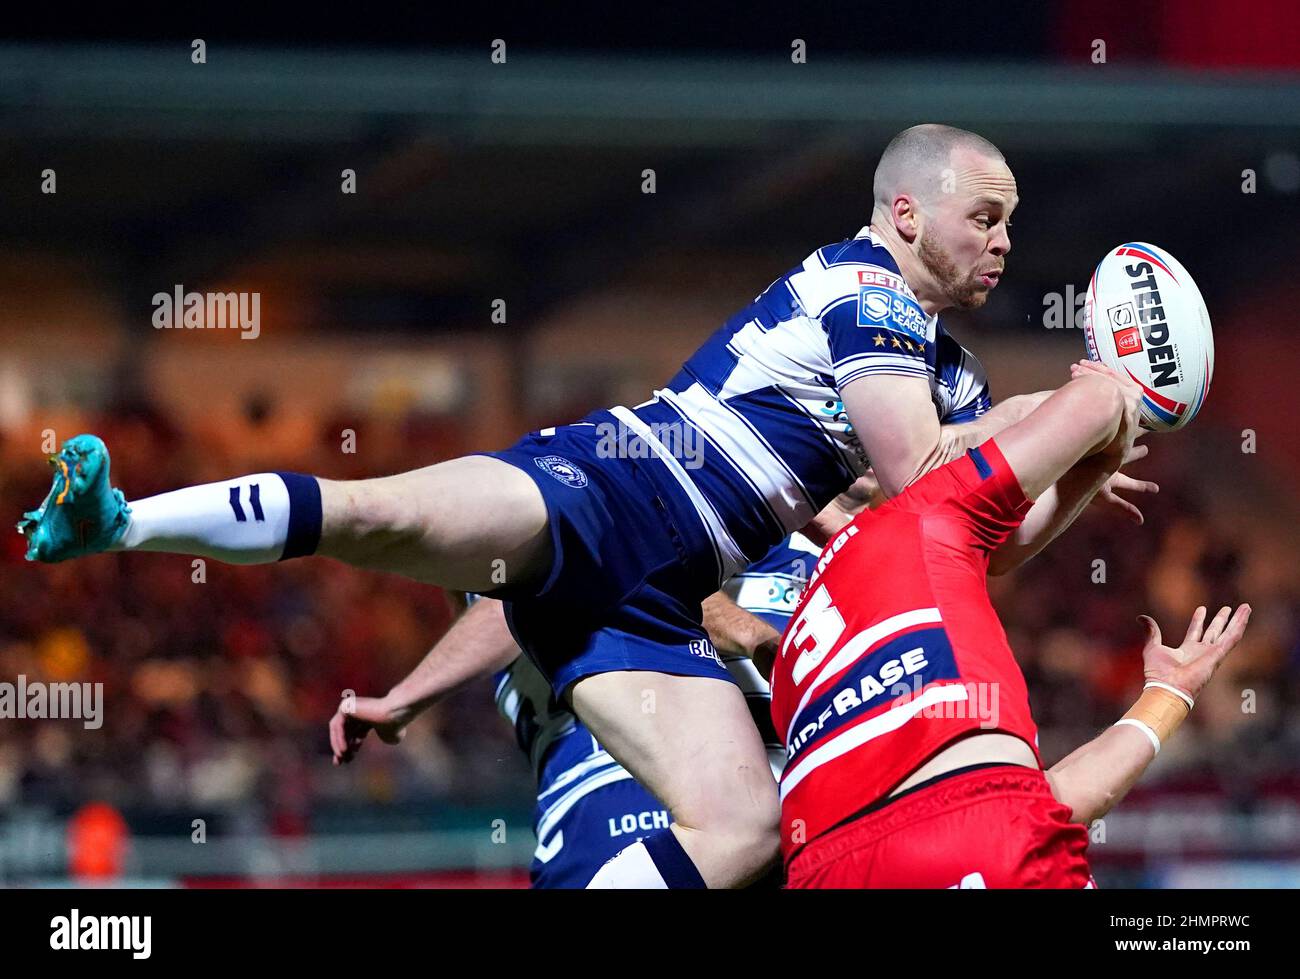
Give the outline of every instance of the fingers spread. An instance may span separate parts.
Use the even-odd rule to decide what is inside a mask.
[[[1201,641],[1202,629],[1207,611],[1206,607],[1200,605],[1194,613],[1183,642],[1184,645]]]
[[[1143,515],[1137,506],[1108,490],[1103,495],[1104,501],[1122,510],[1131,520],[1138,525],[1142,525],[1145,521]]]
[[[1203,641],[1208,642],[1214,642],[1218,640],[1222,634],[1232,614],[1232,609],[1226,606],[1221,608],[1204,632]]]
[[[1233,647],[1241,639],[1252,612],[1251,608],[1247,603],[1238,607],[1220,636],[1218,642],[1225,652]]]

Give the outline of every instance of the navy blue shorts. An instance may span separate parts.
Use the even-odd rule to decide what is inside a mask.
[[[717,589],[719,572],[714,546],[684,492],[657,458],[602,457],[600,432],[592,422],[531,433],[506,450],[484,454],[511,464],[530,475],[542,493],[548,514],[554,559],[544,581],[518,585],[508,584],[487,594],[504,601],[507,620],[519,645],[548,680],[559,700],[576,680],[599,673],[636,670],[733,680],[718,658],[701,623],[700,601]]]
[[[534,888],[584,888],[608,860],[649,833],[668,828],[671,818],[664,806],[635,780],[628,777],[589,790],[551,818],[545,818],[537,824],[538,845],[529,871]]]

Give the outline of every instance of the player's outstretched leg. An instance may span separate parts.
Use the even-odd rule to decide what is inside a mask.
[[[534,482],[516,467],[487,456],[468,456],[391,477],[339,482],[293,473],[260,473],[178,490],[128,503],[109,481],[110,459],[103,442],[92,434],[71,438],[54,459],[54,483],[43,505],[24,516],[17,528],[28,538],[28,560],[56,562],[110,550],[138,550],[196,555],[235,564],[255,564],[314,554],[326,555],[365,569],[390,572],[460,590],[485,591],[504,583],[523,583],[549,566],[551,551],[545,504]]]
[[[761,877],[777,860],[779,849],[779,800],[766,752],[739,687],[722,679],[624,670],[589,676],[575,683],[571,696],[575,712],[606,750],[669,809],[673,822],[670,828],[652,832],[619,853],[597,873],[590,886],[625,888],[706,886],[716,888],[743,886]]]
[[[350,481],[318,480],[323,516],[318,553],[361,568],[392,572],[459,591],[487,592],[505,583],[517,586],[546,575],[553,557],[546,504],[535,482],[518,467],[489,456],[467,456],[393,476]]]
[[[128,525],[130,511],[120,490],[112,489],[109,479],[109,457],[103,442],[94,435],[80,435],[66,441],[59,454],[49,459],[54,471],[53,484],[46,498],[36,510],[26,513],[16,526],[28,538],[27,559],[52,562],[106,550],[120,540]]]

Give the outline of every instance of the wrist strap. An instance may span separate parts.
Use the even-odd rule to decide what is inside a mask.
[[[1139,721],[1153,732],[1156,738],[1162,743],[1170,738],[1174,732],[1190,714],[1189,699],[1186,695],[1162,683],[1152,681],[1143,690],[1138,699],[1126,713],[1124,718]]]
[[[1193,698],[1183,691],[1171,685],[1155,680],[1147,680],[1144,685],[1143,689],[1156,688],[1168,691],[1176,695],[1186,703],[1189,710],[1193,708],[1195,703]]]
[[[1161,743],[1160,739],[1152,728],[1142,721],[1135,718],[1126,717],[1116,722],[1115,726],[1127,725],[1134,727],[1139,730],[1147,737],[1151,744],[1156,755],[1158,755],[1161,747]]]

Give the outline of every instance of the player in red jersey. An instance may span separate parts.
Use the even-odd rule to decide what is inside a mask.
[[[1198,610],[1180,648],[1165,647],[1152,619],[1144,655],[1146,688],[1124,719],[1044,772],[1024,680],[987,594],[986,573],[1001,573],[1028,559],[1071,522],[1132,450],[1141,390],[1102,366],[1082,361],[1072,379],[1023,420],[963,456],[919,479],[891,501],[854,517],[826,547],[782,642],[773,671],[773,717],[789,756],[781,782],[782,848],[790,887],[1086,887],[1093,883],[1086,860],[1087,824],[1110,809],[1133,784],[1189,710],[1216,667],[1241,637],[1251,609],[1223,610],[1205,627],[1205,609]]]

